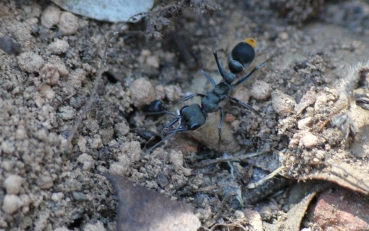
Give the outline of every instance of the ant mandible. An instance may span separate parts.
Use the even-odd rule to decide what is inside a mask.
[[[222,109],[218,104],[226,98],[228,98],[233,102],[247,109],[255,112],[250,105],[244,103],[237,99],[230,96],[230,93],[240,84],[244,82],[256,71],[266,64],[267,60],[257,66],[250,72],[244,76],[234,84],[232,84],[236,78],[236,74],[240,73],[255,59],[255,53],[256,43],[254,39],[248,38],[239,43],[233,48],[229,57],[228,65],[230,72],[225,71],[218,58],[218,50],[214,50],[213,54],[219,71],[223,79],[220,83],[216,84],[213,78],[208,75],[205,71],[201,70],[201,74],[205,76],[214,87],[207,95],[203,94],[192,94],[183,98],[179,102],[185,101],[197,96],[201,96],[201,105],[197,104],[193,104],[180,108],[180,114],[175,117],[172,121],[163,128],[162,132],[168,135],[167,137],[146,151],[144,155],[150,152],[163,142],[171,137],[176,133],[191,130],[195,130],[203,125],[206,121],[207,114],[215,112],[219,110],[220,112],[220,121],[218,127],[219,138],[218,142],[220,143],[221,139],[221,130],[224,118],[224,114]],[[169,128],[179,121],[179,126],[173,130]],[[173,113],[165,111],[163,112],[174,116]]]

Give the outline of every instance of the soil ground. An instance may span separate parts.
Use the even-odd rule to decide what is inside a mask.
[[[308,1],[282,1],[243,1],[219,2],[221,10],[209,11],[188,7],[170,19],[170,25],[165,30],[157,29],[161,39],[147,40],[143,31],[150,37],[150,28],[143,21],[127,25],[126,30],[111,39],[102,83],[98,86],[98,96],[83,118],[66,155],[64,150],[73,127],[90,96],[109,33],[117,29],[117,25],[77,16],[78,29],[70,34],[64,32],[59,22],[49,28],[42,24],[42,14],[53,3],[46,1],[4,1],[0,10],[0,37],[8,36],[21,46],[20,56],[15,45],[8,54],[0,50],[0,188],[0,230],[94,230],[115,230],[117,201],[114,190],[104,174],[118,174],[170,198],[192,204],[204,229],[222,230],[225,226],[234,230],[252,230],[251,222],[236,216],[244,208],[260,213],[264,229],[273,230],[286,230],[282,223],[288,218],[290,190],[297,187],[295,180],[321,180],[331,187],[331,182],[361,193],[365,199],[369,191],[368,180],[364,178],[369,173],[367,136],[368,132],[368,120],[366,83],[359,86],[359,72],[368,67],[369,26],[366,20],[369,16],[369,4],[365,1],[338,2]],[[223,49],[227,54],[239,42],[246,38],[255,38],[257,56],[245,73],[266,59],[268,63],[234,91],[234,96],[253,107],[259,115],[227,101],[222,106],[227,116],[222,129],[222,144],[218,146],[219,113],[209,114],[206,125],[195,131],[176,135],[163,145],[141,159],[147,142],[141,135],[150,131],[160,135],[161,129],[170,122],[171,116],[150,116],[143,113],[141,101],[159,99],[165,103],[166,109],[174,113],[186,104],[200,102],[192,100],[176,105],[176,101],[188,93],[206,93],[213,88],[200,72],[201,68],[209,73],[218,83],[221,79],[213,55],[213,49]],[[246,186],[259,171],[262,176],[277,169],[281,170],[270,189],[262,189],[260,193],[251,192]],[[132,83],[141,78],[148,80],[155,90],[153,94],[140,101],[135,99],[146,93],[141,84],[133,93]],[[305,227],[319,227],[313,222],[301,217],[293,231]],[[241,158],[236,160],[208,162],[217,158],[224,159],[232,156]],[[219,51],[220,62],[226,67],[227,56]],[[251,153],[260,153],[256,157],[244,158]],[[62,46],[53,42],[63,40]]]

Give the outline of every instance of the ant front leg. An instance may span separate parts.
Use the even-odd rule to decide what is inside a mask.
[[[218,69],[220,73],[223,78],[225,77],[225,72],[218,58],[217,52],[219,51],[217,50],[216,49],[213,53],[214,56],[218,67]]]
[[[178,103],[186,101],[193,98],[193,97],[198,96],[203,97],[206,95],[198,93],[196,94],[192,94],[183,98],[178,101]]]
[[[234,88],[238,85],[243,83],[245,81],[255,72],[266,64],[268,60],[265,61],[257,66],[255,67],[254,68],[254,69],[247,74],[234,84],[231,86]]]
[[[219,136],[218,140],[218,144],[222,143],[221,142],[221,137],[222,135],[221,130],[224,119],[224,115],[223,111],[221,107],[219,107],[220,115],[220,122],[218,126],[218,134]]]

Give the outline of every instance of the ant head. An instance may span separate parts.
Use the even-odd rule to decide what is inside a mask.
[[[180,112],[181,116],[181,120],[180,129],[178,129],[182,131],[191,130],[195,130],[201,126],[206,122],[206,118],[199,105],[197,104],[191,104],[193,105],[186,106],[182,108]]]
[[[256,44],[255,40],[251,38],[248,38],[243,41],[237,44],[233,49],[231,53],[230,58],[228,65],[231,72],[231,73],[236,74],[242,72],[245,67],[251,64],[255,57],[255,52]]]

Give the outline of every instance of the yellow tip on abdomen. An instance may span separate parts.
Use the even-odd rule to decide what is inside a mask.
[[[256,41],[255,40],[251,38],[248,38],[242,41],[250,45],[255,49],[256,47]]]

